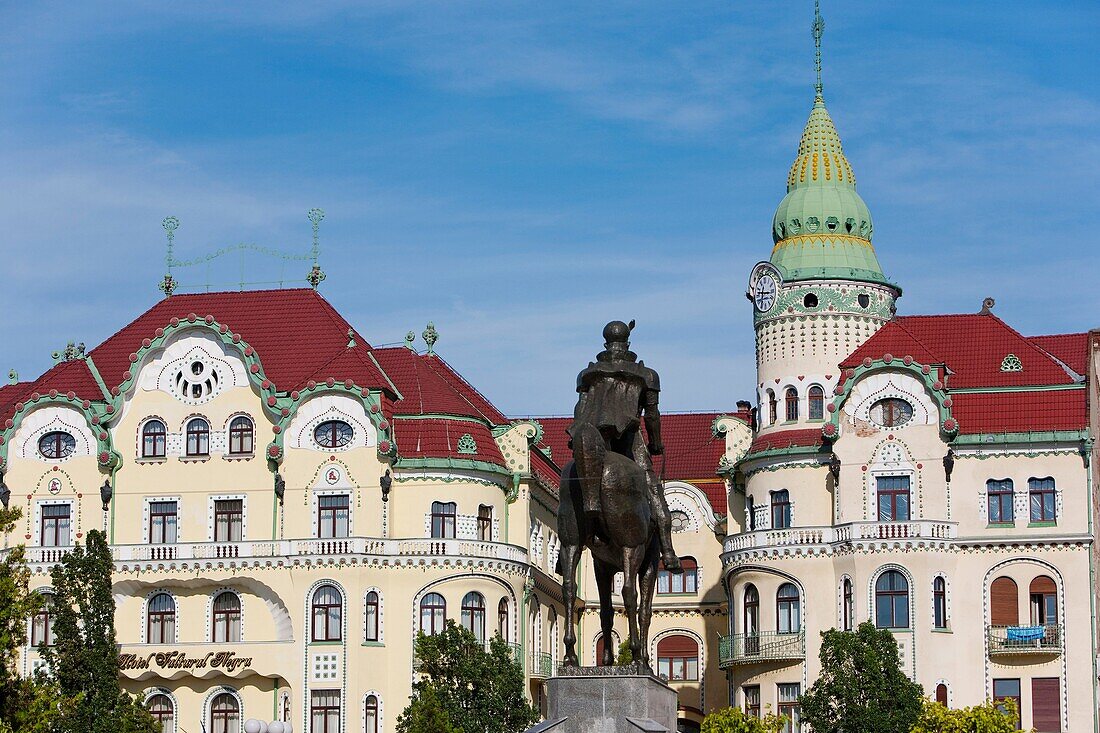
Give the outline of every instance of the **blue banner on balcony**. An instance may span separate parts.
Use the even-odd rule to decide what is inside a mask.
[[[1045,626],[1030,626],[1028,627],[1009,627],[1006,631],[1006,639],[1013,641],[1031,641],[1044,639],[1046,634]]]

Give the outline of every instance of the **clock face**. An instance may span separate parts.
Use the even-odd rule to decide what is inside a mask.
[[[772,275],[766,273],[758,278],[753,289],[753,300],[756,307],[760,312],[767,312],[774,305],[776,298],[777,284]]]

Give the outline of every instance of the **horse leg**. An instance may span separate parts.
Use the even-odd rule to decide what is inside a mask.
[[[638,572],[645,546],[622,548],[624,576],[624,584],[622,593],[626,614],[628,619],[630,647],[633,661],[637,663],[641,658],[643,651],[640,646],[638,619]]]
[[[643,651],[640,660],[648,669],[652,669],[648,651],[648,645],[649,629],[651,620],[655,586],[658,570],[656,559],[656,554],[659,550],[651,543],[650,550],[643,562],[639,582],[640,589],[639,622],[640,644]]]
[[[563,544],[560,550],[559,561],[561,565],[563,601],[566,617],[564,638],[565,654],[563,660],[563,666],[579,666],[579,662],[576,652],[576,604],[577,584],[576,573],[583,548],[577,545],[567,545]],[[556,653],[557,649],[551,652]]]
[[[614,607],[612,599],[615,568],[600,560],[594,560],[594,566],[595,574],[600,601],[600,613],[601,631],[603,642],[603,657],[595,661],[597,666],[611,666],[615,664],[617,651],[613,642]]]

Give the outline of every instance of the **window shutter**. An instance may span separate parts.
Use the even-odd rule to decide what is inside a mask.
[[[1056,594],[1057,590],[1054,581],[1047,576],[1038,576],[1032,580],[1030,587],[1030,593],[1035,594]]]
[[[1061,731],[1059,678],[1032,678],[1032,724],[1037,733],[1057,733]]]
[[[659,657],[698,657],[698,643],[693,639],[685,635],[674,635],[663,638],[658,644],[657,651]]]
[[[991,625],[998,626],[1014,626],[1019,624],[1017,587],[1014,581],[1005,577],[1000,577],[993,581],[990,592],[991,598]]]

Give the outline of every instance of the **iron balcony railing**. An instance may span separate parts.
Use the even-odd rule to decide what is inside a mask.
[[[1028,626],[989,626],[987,630],[989,656],[1009,655],[1044,654],[1061,654],[1063,650],[1062,626],[1055,624]]]
[[[762,632],[750,634],[738,634],[722,636],[719,645],[719,667],[724,668],[733,666],[775,661],[800,661],[805,659],[805,631],[792,632],[794,633]]]
[[[551,655],[547,653],[540,653],[532,652],[530,656],[530,665],[528,671],[528,675],[533,678],[545,679],[554,676],[556,666],[555,661]]]

